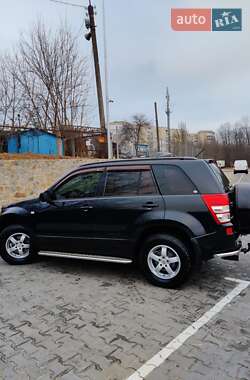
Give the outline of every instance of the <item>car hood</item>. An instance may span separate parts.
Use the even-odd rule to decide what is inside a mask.
[[[39,198],[35,198],[33,199],[25,200],[20,202],[14,203],[8,204],[10,205],[4,206],[3,205],[2,210],[7,210],[7,209],[16,207],[21,208],[28,210],[33,209],[31,208],[37,207],[40,203]]]

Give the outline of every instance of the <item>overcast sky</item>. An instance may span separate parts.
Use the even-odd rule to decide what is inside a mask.
[[[105,0],[107,16],[107,28],[109,59],[110,96],[115,102],[111,106],[111,115],[113,120],[129,119],[134,113],[145,113],[150,120],[154,120],[153,102],[158,101],[161,125],[165,124],[164,108],[166,85],[170,88],[172,108],[172,126],[177,127],[179,121],[186,121],[188,128],[192,131],[203,129],[216,129],[222,122],[235,121],[244,116],[250,116],[250,103],[249,99],[250,83],[250,36],[249,32],[250,14],[250,3],[245,0]],[[13,46],[18,39],[21,32],[28,30],[39,17],[51,28],[55,28],[62,20],[67,19],[75,33],[84,33],[83,22],[86,13],[79,8],[56,4],[48,0],[0,0],[1,12],[0,34],[1,38],[0,50],[3,51]],[[170,26],[170,11],[172,7],[231,8],[235,7],[243,9],[243,32],[173,32]],[[103,55],[102,26],[102,0],[95,0],[97,11],[98,39],[101,57]],[[90,44],[82,38],[81,54],[91,55]],[[96,105],[91,124],[98,124],[97,109]],[[75,3],[86,5],[88,0],[71,0]],[[95,96],[90,100],[95,104]]]

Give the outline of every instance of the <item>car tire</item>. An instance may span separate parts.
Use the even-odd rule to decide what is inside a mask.
[[[9,264],[14,265],[21,265],[30,263],[34,261],[36,256],[36,251],[34,247],[34,237],[32,231],[28,228],[21,226],[17,225],[13,225],[4,229],[0,235],[0,254],[3,259]]]
[[[186,281],[191,272],[191,253],[184,243],[177,238],[173,236],[165,234],[156,234],[148,238],[145,242],[141,250],[139,260],[140,267],[143,273],[148,280],[148,281],[157,286],[168,288],[176,288]]]

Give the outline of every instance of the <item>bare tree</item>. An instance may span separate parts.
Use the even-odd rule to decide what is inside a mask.
[[[21,116],[24,125],[32,124],[44,129],[57,129],[62,130],[68,126],[84,124],[87,106],[87,102],[90,85],[87,59],[80,56],[77,39],[72,34],[65,24],[63,25],[55,32],[48,31],[42,23],[38,22],[27,36],[21,38],[18,45],[14,56],[8,58],[8,64],[6,59],[2,58],[0,64],[0,94],[6,95],[1,97],[0,108],[1,118],[3,123],[10,122],[14,123],[16,118],[16,109],[12,107],[18,103],[21,109],[17,111]],[[12,108],[12,117],[10,114]]]
[[[10,79],[8,71],[6,66],[5,65],[5,61],[2,60],[0,63],[0,106],[1,124],[5,126],[8,118],[8,114],[11,107],[12,100],[12,96],[10,92]]]
[[[183,121],[179,123],[178,127],[179,137],[179,141],[183,144],[187,143],[188,137],[188,133],[187,129],[186,122],[183,122]]]
[[[227,161],[227,165],[232,165],[235,160],[240,159],[247,159],[250,163],[250,154],[249,150],[250,140],[250,124],[249,119],[246,117],[234,123],[226,123],[222,125],[219,129],[218,138],[219,143],[218,150],[220,155],[219,159],[223,159]]]
[[[7,55],[3,55],[0,59],[0,124],[4,126],[7,125],[15,126],[18,121],[18,116],[21,111],[22,107],[22,97],[23,93],[21,88],[17,80],[16,75],[16,68],[11,63],[11,58]]]
[[[241,124],[241,128],[244,135],[244,139],[246,144],[249,145],[250,145],[250,121],[248,117],[244,117],[243,119],[242,117]]]
[[[172,130],[171,137],[171,143],[172,153],[175,155],[179,156],[192,155],[194,150],[192,144],[191,139],[190,141],[189,135],[186,124],[186,122],[182,121],[178,123],[178,127],[176,130]]]
[[[135,150],[136,154],[137,157],[138,155],[139,149],[139,145],[147,140],[146,136],[147,130],[150,126],[150,123],[144,114],[137,114],[132,117],[132,121],[130,122],[125,122],[123,126],[120,138],[122,144],[132,144]]]

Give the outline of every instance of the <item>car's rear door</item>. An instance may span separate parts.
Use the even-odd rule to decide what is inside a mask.
[[[95,237],[99,243],[99,251],[104,255],[123,257],[132,257],[133,253],[133,246],[136,233],[142,226],[148,223],[154,223],[164,218],[164,201],[160,194],[150,166],[146,165],[140,166],[111,166],[107,168],[103,192],[103,196],[92,200],[90,203],[93,207],[92,213],[96,216],[94,224],[95,232]]]

